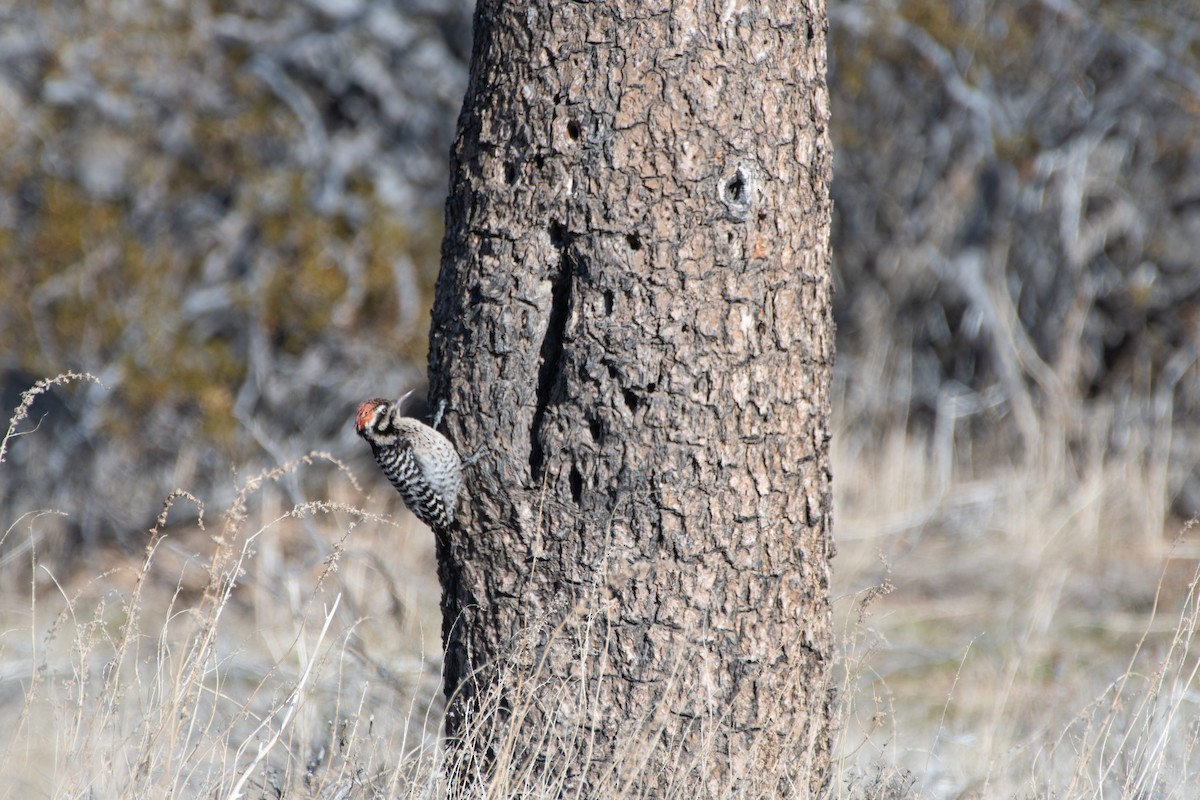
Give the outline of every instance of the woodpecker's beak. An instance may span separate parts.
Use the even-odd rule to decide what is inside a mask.
[[[395,407],[397,411],[402,415],[403,413],[403,406],[405,402],[413,393],[415,389],[410,390],[401,396],[396,402]]]

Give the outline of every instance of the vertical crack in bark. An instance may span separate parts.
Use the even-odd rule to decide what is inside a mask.
[[[568,240],[563,226],[555,221],[550,228],[551,241],[559,253],[558,273],[554,280],[551,295],[551,305],[545,334],[540,349],[540,363],[536,393],[536,404],[530,432],[530,474],[535,480],[540,478],[544,465],[545,455],[542,439],[542,429],[546,410],[553,398],[553,394],[560,378],[565,331],[571,300],[574,272],[573,261],[568,251]]]

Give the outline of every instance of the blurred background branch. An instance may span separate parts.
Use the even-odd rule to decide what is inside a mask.
[[[59,4],[19,1],[0,10],[0,362],[4,404],[11,409],[34,380],[71,368],[99,375],[112,392],[56,391],[53,426],[9,456],[20,464],[0,487],[11,516],[85,495],[90,501],[67,521],[64,542],[91,542],[144,528],[162,496],[180,484],[221,498],[229,468],[275,465],[313,448],[341,448],[355,399],[417,385],[423,370],[427,308],[437,268],[447,154],[466,79],[471,5],[433,0],[192,3],[140,2]],[[1147,431],[1170,427],[1168,501],[1184,517],[1200,509],[1200,372],[1196,365],[1200,323],[1200,12],[1192,2],[850,0],[832,4],[831,86],[836,150],[834,252],[837,272],[842,432],[867,443],[890,428],[934,432],[947,396],[979,398],[952,425],[1002,460],[1049,448],[1067,467],[1084,446],[1116,453]]]

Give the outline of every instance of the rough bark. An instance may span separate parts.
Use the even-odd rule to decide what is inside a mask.
[[[440,549],[450,735],[465,747],[533,766],[529,779],[563,787],[633,784],[643,796],[721,796],[732,790],[798,798],[822,791],[828,779],[831,636],[828,592],[831,516],[828,385],[834,348],[829,249],[831,155],[825,75],[826,13],[822,2],[576,3],[480,1],[476,14],[471,76],[455,148],[430,353],[431,398],[448,400],[445,428],[463,454],[487,446],[487,455],[467,472],[460,531]]]

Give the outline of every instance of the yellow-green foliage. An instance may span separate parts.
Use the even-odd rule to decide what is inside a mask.
[[[881,32],[886,31],[895,19],[911,25],[951,52],[970,54],[964,77],[971,82],[983,68],[992,79],[1024,74],[1033,48],[1039,22],[1026,8],[1011,8],[1002,4],[989,11],[991,23],[986,30],[973,22],[960,19],[954,4],[936,0],[902,0],[891,13],[881,10],[875,22]],[[933,66],[916,54],[904,38],[882,34],[862,37],[834,36],[830,42],[836,68],[832,75],[835,97],[842,100],[869,102],[867,80],[871,70],[883,63],[900,72],[933,77]],[[853,120],[844,114],[834,114],[833,121],[838,147],[857,147],[868,141],[877,141],[880,130],[860,131],[853,130]]]
[[[140,108],[128,125],[97,119],[87,103],[37,110],[38,134],[21,140],[16,129],[0,123],[0,193],[15,199],[19,224],[0,228],[0,335],[8,365],[38,376],[71,367],[105,373],[113,391],[102,424],[114,436],[135,433],[143,416],[167,408],[199,413],[200,431],[231,452],[235,429],[232,406],[245,377],[248,334],[265,333],[275,356],[299,356],[329,337],[353,338],[369,331],[383,351],[418,360],[425,347],[423,323],[399,325],[395,260],[408,258],[416,267],[422,296],[412,305],[428,308],[437,261],[441,222],[401,220],[376,197],[373,182],[355,173],[348,174],[346,192],[363,212],[351,219],[318,211],[312,201],[317,179],[292,155],[305,134],[291,109],[245,66],[254,54],[237,44],[217,49],[197,30],[222,4],[189,4],[189,14],[164,9],[148,18],[116,19],[114,9],[81,9],[80,27],[56,46],[43,74],[51,80],[70,80],[72,61],[94,44],[109,54],[90,65],[95,80],[110,97],[133,98],[133,86],[172,69],[180,77],[195,72],[224,93],[198,92],[155,114]],[[44,168],[58,153],[73,159],[100,133],[132,152],[117,189],[99,196],[73,168]],[[227,307],[186,316],[181,309],[197,290],[221,291]],[[172,136],[162,134],[167,116],[175,119]],[[351,272],[360,276],[351,294]],[[86,47],[76,39],[92,36]]]

